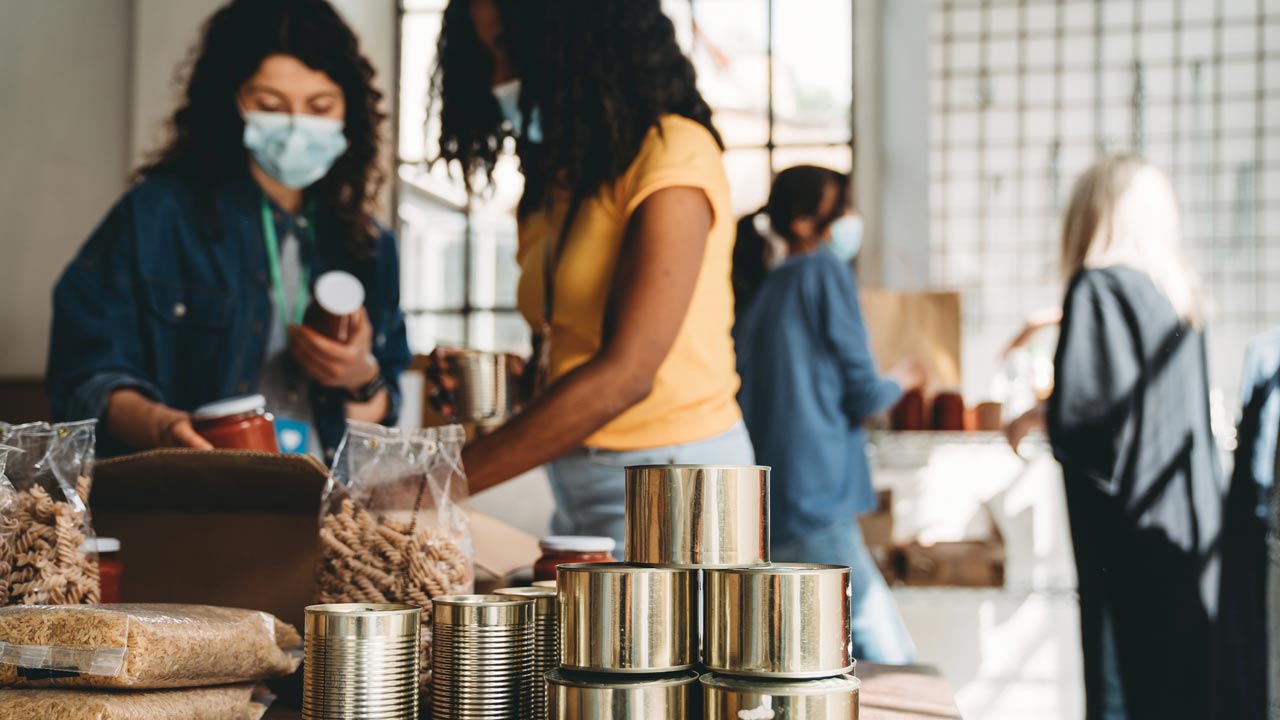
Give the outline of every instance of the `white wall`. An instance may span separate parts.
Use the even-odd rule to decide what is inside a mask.
[[[929,278],[929,16],[931,0],[855,0],[857,28],[856,46],[857,60],[856,95],[859,150],[856,172],[859,204],[867,219],[867,245],[859,269],[869,286],[900,290],[927,289]]]
[[[127,68],[130,0],[0,0],[0,171],[0,376],[42,376],[47,348],[51,286],[65,263],[123,188],[127,171],[128,112],[122,99],[128,88]]]
[[[130,169],[163,139],[163,123],[178,95],[175,73],[198,36],[202,22],[223,0],[0,0],[0,158],[0,377],[40,377],[44,372],[52,286],[64,266],[126,186]],[[396,0],[333,0],[358,33],[390,102],[395,63]]]

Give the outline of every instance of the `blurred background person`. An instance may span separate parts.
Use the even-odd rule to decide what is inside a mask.
[[[1214,717],[1212,662],[1203,663],[1208,676],[1191,683],[1168,682],[1185,671],[1187,658],[1211,659],[1218,597],[1219,551],[1223,498],[1216,449],[1210,426],[1203,320],[1196,278],[1181,255],[1179,209],[1169,180],[1155,168],[1129,156],[1113,156],[1096,163],[1076,184],[1063,221],[1062,268],[1068,284],[1055,363],[1055,386],[1049,402],[1012,422],[1008,432],[1014,448],[1029,429],[1046,424],[1054,453],[1062,466],[1078,574],[1088,719]]]
[[[235,0],[210,17],[192,63],[182,103],[170,120],[170,139],[136,174],[136,182],[94,232],[56,286],[46,388],[59,419],[100,418],[102,454],[164,446],[209,447],[194,430],[188,413],[203,404],[260,391],[277,417],[294,419],[313,436],[305,446],[332,448],[342,439],[346,419],[393,423],[399,406],[398,377],[410,358],[399,301],[399,264],[393,235],[373,222],[374,198],[384,175],[378,166],[381,93],[349,27],[325,0]],[[344,270],[358,277],[367,291],[351,343],[337,343],[300,324],[312,280],[328,270]]]
[[[886,583],[865,544],[856,517],[876,507],[862,423],[893,405],[905,390],[923,386],[924,378],[917,362],[905,362],[885,377],[877,375],[851,269],[837,254],[846,255],[858,244],[859,225],[849,209],[849,177],[823,167],[799,166],[783,170],[774,181],[767,206],[739,221],[733,280],[739,304],[734,334],[742,383],[739,399],[759,462],[773,468],[771,488],[772,560],[847,565],[852,568],[852,621],[854,654],[864,661],[899,664],[912,663],[916,651]]]
[[[470,444],[463,455],[473,491],[479,492],[547,462],[556,502],[554,533],[610,536],[622,542],[624,511],[624,466],[657,463],[753,464],[754,457],[735,397],[739,385],[732,344],[733,302],[730,274],[734,229],[720,138],[697,86],[694,69],[677,44],[674,28],[656,0],[534,2],[453,0],[443,15],[436,86],[442,124],[441,159],[459,162],[470,183],[490,175],[506,138],[514,136],[526,187],[519,205],[519,308],[535,333],[536,397],[503,428]]]

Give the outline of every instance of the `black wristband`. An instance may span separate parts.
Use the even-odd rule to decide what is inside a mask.
[[[361,403],[367,403],[374,399],[378,393],[386,387],[386,381],[380,372],[367,384],[362,387],[352,391],[348,391],[349,399],[354,402]]]

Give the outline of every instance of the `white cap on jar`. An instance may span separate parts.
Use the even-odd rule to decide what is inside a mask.
[[[616,548],[616,542],[613,538],[598,536],[550,536],[540,539],[540,547],[542,551],[589,553],[610,553]]]

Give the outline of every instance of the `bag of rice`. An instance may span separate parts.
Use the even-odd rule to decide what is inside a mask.
[[[259,681],[293,674],[300,662],[302,641],[296,630],[268,613],[197,605],[121,605],[97,606],[18,606],[0,609],[0,687],[134,688],[139,689],[185,688]]]
[[[37,423],[16,426],[0,423],[0,444],[11,446],[5,472],[17,494],[16,501],[0,509],[0,534],[9,534],[9,542],[0,544],[0,569],[8,567],[3,604],[96,604],[100,599],[97,555],[89,541],[94,537],[88,505],[93,465],[96,421],[57,424]]]
[[[265,714],[270,699],[252,685],[234,685],[224,687],[123,693],[115,692],[71,690],[0,690],[0,720],[192,720],[260,720]]]

